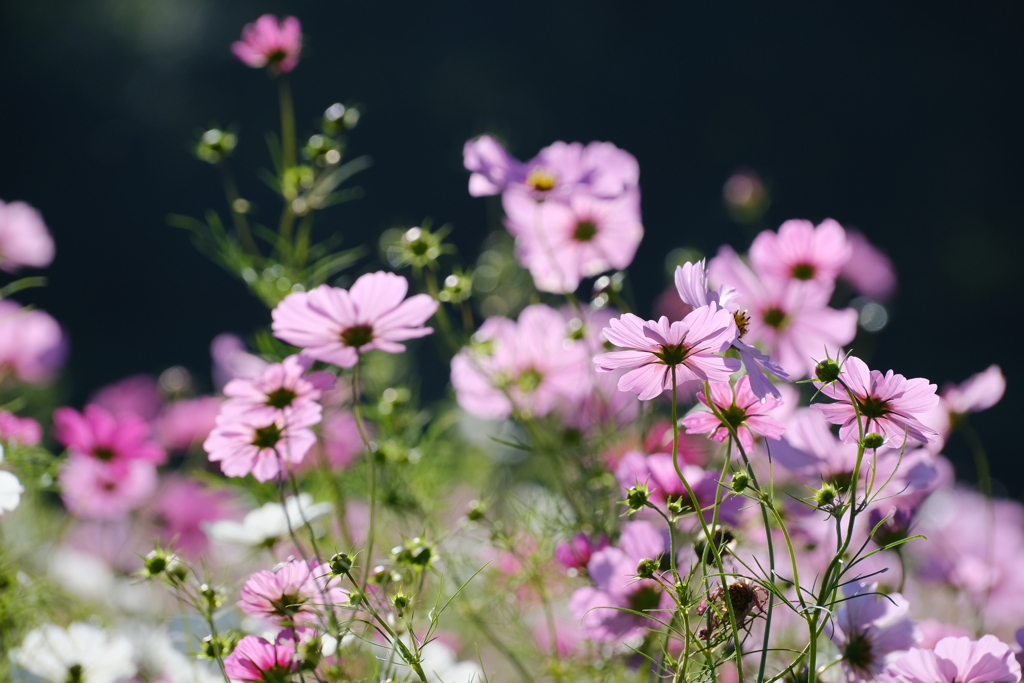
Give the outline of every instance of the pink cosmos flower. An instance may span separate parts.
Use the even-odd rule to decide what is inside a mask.
[[[831,219],[826,219],[816,227],[808,220],[790,220],[783,223],[777,232],[763,231],[754,239],[749,252],[751,264],[761,277],[782,280],[813,281],[831,292],[836,278],[850,257],[852,250],[846,239],[846,233],[838,223]]]
[[[316,441],[316,436],[307,424],[288,422],[283,416],[279,415],[271,421],[260,423],[250,423],[234,419],[218,420],[218,424],[205,441],[203,446],[212,462],[220,462],[222,472],[229,477],[243,477],[250,473],[259,481],[263,482],[275,479],[286,471],[286,463],[300,463]]]
[[[36,446],[42,438],[42,429],[38,422],[31,418],[17,416],[4,410],[0,410],[0,440],[9,443],[14,443],[24,446]]]
[[[594,553],[608,547],[609,543],[607,536],[603,535],[595,540],[583,533],[577,533],[570,541],[559,544],[554,551],[555,559],[566,568],[580,570],[586,567]]]
[[[81,518],[110,520],[122,517],[148,500],[157,486],[157,472],[153,464],[144,460],[131,460],[116,462],[104,462],[93,457],[73,452],[62,468],[58,480],[62,489],[61,495],[65,505],[72,514]]]
[[[975,374],[959,385],[947,385],[943,387],[941,397],[951,413],[955,415],[962,415],[973,412],[979,412],[987,409],[999,402],[1005,392],[1006,382],[998,365],[992,365],[983,372]]]
[[[180,399],[167,405],[157,420],[155,429],[157,441],[166,448],[173,451],[183,451],[193,446],[202,444],[215,427],[222,400],[216,397],[203,396],[195,398]]]
[[[67,352],[67,344],[59,324],[47,312],[37,309],[27,309],[11,299],[0,299],[0,375],[10,371],[21,381],[33,384],[46,382],[63,362]]]
[[[26,203],[18,201],[7,203],[0,200],[0,269],[10,272],[15,272],[25,266],[41,268],[50,265],[54,256],[54,244],[40,213],[34,208]]]
[[[321,409],[319,402],[322,389],[332,386],[335,381],[334,376],[326,372],[306,373],[312,363],[312,358],[292,354],[281,362],[269,365],[258,379],[233,379],[224,386],[224,394],[230,398],[220,407],[223,414],[238,417],[243,417],[256,422],[269,422],[279,414],[290,420],[295,416],[308,413],[308,417],[299,417],[298,421],[304,424],[314,424],[320,421]]]
[[[541,303],[523,309],[517,322],[501,317],[488,318],[474,336],[474,344],[464,348],[453,358],[451,378],[459,405],[470,413],[489,419],[501,419],[511,414],[513,409],[542,417],[561,405],[577,400],[590,389],[587,364],[588,352],[585,342],[571,339],[565,317],[558,311]]]
[[[915,645],[920,635],[914,623],[909,617],[909,602],[898,593],[883,595],[878,593],[877,584],[857,583],[844,586],[844,599],[839,605],[830,637],[841,653],[843,666],[849,681],[870,681],[880,674],[904,652]]]
[[[723,246],[707,268],[712,282],[736,288],[736,295],[730,306],[735,308],[741,339],[749,344],[761,344],[766,352],[796,380],[813,373],[814,367],[824,348],[836,349],[851,342],[856,333],[858,314],[854,309],[835,310],[827,306],[831,290],[812,281],[761,279],[747,267],[731,248]]]
[[[264,14],[253,23],[248,24],[243,28],[241,40],[233,43],[231,47],[232,51],[237,58],[250,67],[259,68],[268,66],[274,71],[286,73],[294,69],[298,62],[301,50],[301,25],[297,18],[290,16],[280,21],[274,15]]]
[[[735,429],[741,444],[747,453],[751,453],[753,449],[753,433],[771,439],[779,439],[785,431],[785,427],[774,418],[765,414],[782,402],[775,399],[771,404],[762,402],[753,393],[749,376],[745,375],[738,380],[734,389],[729,382],[709,382],[712,402],[728,423],[724,424],[712,411],[700,411],[691,413],[682,420],[687,433],[708,433],[710,439],[723,443],[729,436],[729,424]],[[697,394],[700,402],[707,406],[708,400],[703,390]]]
[[[503,196],[503,206],[507,216],[505,224],[510,233],[516,237],[516,254],[521,264],[529,270],[538,290],[556,293],[574,292],[583,279],[609,270],[626,268],[632,261],[644,233],[640,218],[640,191],[635,189],[612,199],[603,199],[576,193],[562,202],[539,202],[525,191],[507,190]]]
[[[116,417],[126,414],[134,415],[147,422],[154,420],[159,413],[163,402],[159,386],[152,376],[141,374],[128,377],[99,389],[88,402],[104,409]]]
[[[290,638],[278,638],[276,642],[272,643],[261,637],[250,635],[239,641],[232,653],[224,659],[225,672],[231,679],[248,683],[275,683],[286,680],[297,670],[295,642]]]
[[[621,609],[650,613],[655,618],[664,618],[662,611],[668,606],[668,598],[659,582],[653,579],[638,579],[636,575],[639,562],[644,559],[659,561],[669,550],[666,538],[647,521],[636,521],[625,524],[618,547],[608,547],[594,553],[587,566],[588,574],[595,585],[580,588],[573,594],[569,606],[575,617],[581,620],[587,638],[603,641],[619,641],[642,632],[643,627],[650,624],[647,618],[626,612]]]
[[[975,642],[966,637],[951,637],[940,640],[932,651],[913,648],[891,666],[888,673],[896,683],[1016,683],[1021,680],[1021,666],[1016,660],[1010,647],[992,635],[986,635]]]
[[[224,491],[212,490],[194,480],[168,474],[163,480],[150,511],[156,521],[160,540],[165,544],[174,544],[175,551],[195,559],[209,548],[209,540],[204,530],[206,524],[231,516],[234,511],[230,504],[228,494]]]
[[[346,368],[354,367],[360,354],[375,349],[391,353],[400,353],[406,348],[399,342],[428,335],[433,329],[422,325],[436,312],[438,302],[424,293],[405,299],[409,282],[403,277],[390,273],[379,271],[359,277],[349,290],[322,285],[309,292],[295,292],[286,297],[272,312],[274,335],[285,341],[304,348],[309,357]]]
[[[354,415],[350,411],[344,410],[332,410],[325,413],[320,429],[320,441],[318,445],[332,470],[341,470],[347,468],[365,448],[363,444]],[[311,467],[314,461],[307,459],[303,464]]]
[[[264,570],[254,573],[242,586],[239,606],[245,613],[266,618],[286,626],[298,624],[315,625],[327,607],[342,605],[348,603],[348,592],[339,587],[341,577],[333,575],[329,565],[299,560],[289,560],[278,565],[271,571]]]
[[[599,371],[607,372],[623,368],[633,368],[620,379],[618,386],[621,391],[635,391],[641,400],[649,400],[672,388],[674,367],[676,385],[692,380],[707,381],[728,381],[729,375],[739,369],[740,361],[713,354],[727,350],[736,337],[736,327],[730,314],[713,303],[693,311],[681,321],[671,323],[664,317],[657,321],[645,321],[631,313],[610,321],[603,334],[612,344],[629,349],[599,355],[593,359]]]
[[[139,460],[156,465],[163,464],[167,458],[166,453],[160,446],[149,439],[149,427],[139,416],[128,413],[116,417],[98,405],[89,404],[81,414],[68,406],[55,409],[53,416],[55,438],[66,446],[71,453],[91,457],[103,463],[122,463]]]
[[[507,188],[529,192],[536,199],[556,198],[561,200],[573,195],[582,194],[604,198],[615,198],[638,187],[639,166],[632,155],[610,143],[592,142],[585,146],[578,142],[571,143],[557,142],[541,150],[535,158],[524,163],[512,158],[500,143],[486,135],[466,142],[463,153],[465,169],[472,171],[469,183],[469,191],[472,196],[486,196],[501,193]]]
[[[210,351],[213,364],[212,372],[215,385],[219,389],[233,379],[239,378],[252,379],[259,377],[270,363],[257,356],[248,352],[242,339],[236,335],[229,333],[222,333],[213,339],[210,346]]]
[[[848,229],[846,233],[847,241],[851,249],[851,256],[840,272],[840,278],[850,283],[858,293],[878,301],[886,301],[891,298],[897,287],[896,273],[891,259],[871,244],[863,234],[855,230]]]
[[[849,388],[856,403],[856,411],[847,390],[837,382],[821,386],[821,392],[837,401],[829,404],[817,403],[812,406],[821,411],[829,422],[840,425],[840,438],[847,443],[857,443],[860,439],[857,415],[859,409],[865,436],[876,432],[885,438],[888,446],[898,448],[903,445],[905,437],[924,443],[938,440],[938,433],[921,422],[919,418],[937,404],[936,386],[922,378],[908,379],[890,370],[884,375],[878,370],[869,371],[865,363],[856,357],[849,356],[841,363],[842,371],[840,378]]]

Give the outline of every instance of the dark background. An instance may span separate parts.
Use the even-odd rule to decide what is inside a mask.
[[[241,147],[233,162],[244,194],[264,207],[264,221],[276,210],[253,169],[269,165],[262,133],[277,126],[276,88],[262,71],[243,67],[228,51],[243,25],[264,12],[299,15],[307,40],[303,60],[293,76],[300,132],[311,132],[317,116],[334,101],[365,103],[366,114],[351,138],[351,153],[372,153],[376,165],[358,178],[367,196],[324,213],[318,229],[344,232],[347,245],[374,243],[382,230],[428,217],[455,225],[457,242],[469,259],[486,233],[487,202],[468,197],[460,150],[467,137],[490,131],[502,135],[521,159],[555,140],[610,140],[639,158],[646,234],[633,275],[636,299],[644,309],[664,285],[660,265],[671,248],[690,244],[711,252],[723,241],[745,250],[750,230],[730,220],[722,204],[722,183],[740,166],[763,175],[773,195],[764,228],[794,217],[834,219],[859,228],[894,258],[902,285],[871,365],[939,382],[958,381],[998,361],[1010,382],[1002,404],[973,420],[989,447],[995,474],[1012,496],[1024,492],[1018,435],[1022,367],[1016,298],[1022,290],[1022,36],[1024,4],[1005,2],[859,7],[805,3],[707,2],[702,5],[619,2],[483,3],[173,0],[1,0],[0,5],[0,198],[26,200],[41,210],[58,244],[48,288],[18,296],[51,312],[71,335],[67,399],[80,402],[99,385],[134,372],[156,372],[179,363],[207,376],[209,340],[222,331],[249,332],[270,321],[266,310],[238,283],[195,251],[185,232],[165,225],[166,213],[201,215],[209,206],[224,210],[217,173],[191,156],[188,145],[206,125],[239,123]],[[967,452],[956,436],[947,451],[960,463]]]

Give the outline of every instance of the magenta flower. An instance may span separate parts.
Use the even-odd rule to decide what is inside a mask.
[[[817,403],[813,406],[821,412],[829,422],[840,425],[840,438],[847,443],[857,443],[860,439],[857,416],[859,410],[864,436],[875,433],[882,436],[889,447],[898,448],[902,446],[906,437],[924,443],[936,441],[939,433],[921,423],[919,418],[937,404],[936,386],[922,378],[908,379],[890,370],[884,375],[879,371],[870,369],[858,358],[849,355],[841,364],[842,370],[840,377],[852,393],[856,408],[845,388],[838,381],[820,387],[821,392],[837,401],[829,404]]]
[[[225,518],[233,513],[227,492],[209,489],[196,481],[173,475],[167,475],[163,479],[150,511],[156,522],[160,539],[165,544],[174,544],[175,551],[195,559],[209,548],[209,540],[204,530],[205,524]]]
[[[241,40],[233,43],[231,47],[232,51],[237,58],[250,67],[259,68],[269,66],[273,71],[287,73],[294,69],[298,62],[301,49],[301,27],[298,19],[290,16],[280,21],[274,15],[264,14],[253,23],[248,24],[243,28]]]
[[[847,241],[851,248],[850,258],[842,268],[839,277],[850,283],[857,292],[877,301],[885,301],[891,298],[897,287],[896,273],[892,261],[882,252],[871,244],[863,234],[857,231],[848,229],[846,233]]]
[[[611,199],[603,199],[583,194],[574,194],[562,202],[539,202],[525,191],[505,191],[502,202],[507,216],[505,223],[510,233],[516,237],[517,259],[530,271],[538,290],[556,293],[574,292],[583,278],[590,277],[609,270],[626,268],[632,261],[644,233],[640,218],[640,198],[638,188]]]
[[[913,648],[891,666],[888,673],[896,683],[1018,683],[1021,679],[1021,665],[1016,661],[1012,649],[992,635],[986,635],[975,642],[966,637],[950,637],[940,640],[932,651]]]
[[[10,272],[14,272],[25,266],[41,268],[47,266],[52,262],[55,250],[53,241],[39,212],[28,204],[19,201],[5,203],[0,199],[0,269]]]
[[[603,535],[594,541],[587,534],[577,533],[570,541],[559,544],[554,551],[555,559],[566,568],[580,570],[586,567],[594,553],[605,548],[609,545],[607,536]]]
[[[433,329],[422,325],[436,312],[438,302],[425,293],[406,298],[409,282],[403,277],[387,272],[379,271],[359,277],[349,290],[322,285],[309,292],[295,292],[286,297],[272,312],[274,335],[285,341],[304,348],[309,357],[346,368],[354,367],[360,354],[375,349],[398,354],[406,349],[399,342],[428,335]]]
[[[983,372],[975,374],[959,385],[944,385],[941,396],[951,414],[959,415],[986,410],[999,402],[1005,392],[1006,382],[999,365],[992,365]]]
[[[34,384],[46,382],[63,362],[67,351],[67,344],[59,324],[47,312],[37,309],[26,309],[12,299],[0,299],[0,374],[12,373],[21,381]]]
[[[629,350],[601,354],[593,359],[599,371],[605,372],[626,368],[633,368],[620,379],[618,386],[621,391],[634,391],[641,400],[649,400],[672,388],[673,368],[677,385],[693,380],[706,381],[728,381],[730,374],[740,368],[740,361],[713,354],[727,350],[736,337],[736,327],[730,314],[714,303],[692,311],[681,321],[670,323],[665,316],[657,321],[645,321],[631,313],[611,321],[603,333],[611,343]]]
[[[31,418],[17,416],[4,410],[0,410],[0,441],[26,446],[36,446],[42,438],[42,429],[38,422]]]
[[[790,220],[783,223],[777,232],[763,231],[754,239],[749,252],[751,264],[760,277],[782,280],[813,281],[831,292],[836,278],[851,256],[851,246],[847,243],[845,230],[833,219],[827,219],[816,227],[808,220]]]
[[[73,515],[81,518],[110,520],[123,517],[131,510],[140,506],[148,500],[157,486],[157,473],[154,465],[144,460],[131,460],[108,463],[89,456],[73,452],[62,468],[58,480],[62,490],[61,494],[64,504]]]
[[[295,660],[296,651],[294,641],[290,638],[280,636],[274,644],[261,637],[250,635],[240,640],[232,652],[224,661],[225,673],[233,680],[249,683],[279,683],[288,679],[298,669],[298,664]]]
[[[55,438],[67,447],[71,453],[90,457],[104,463],[123,463],[139,460],[156,465],[163,464],[167,460],[166,452],[157,444],[149,439],[150,427],[138,416],[128,413],[116,417],[100,406],[89,404],[81,414],[68,406],[55,409],[53,416]]]
[[[877,592],[877,584],[858,583],[844,586],[844,599],[839,605],[830,637],[842,655],[842,665],[850,681],[872,681],[903,653],[916,644],[919,634],[914,623],[909,617],[909,603],[898,593],[882,595]]]
[[[571,143],[557,142],[541,150],[536,157],[524,163],[512,158],[500,143],[487,135],[466,142],[463,153],[465,167],[472,172],[469,184],[469,193],[474,196],[484,196],[498,194],[509,188],[529,192],[535,199],[564,198],[578,193],[603,198],[615,198],[638,187],[639,166],[632,155],[610,143],[592,142],[585,146],[578,142]]]
[[[242,586],[239,606],[245,613],[266,618],[285,626],[298,624],[315,625],[323,611],[348,602],[348,592],[339,587],[341,577],[333,575],[328,565],[298,560],[289,560],[278,565],[271,571],[264,570],[254,573]]]
[[[300,422],[305,425],[320,422],[321,407],[319,403],[322,389],[332,386],[335,381],[334,376],[326,372],[305,374],[312,363],[312,358],[292,354],[281,362],[269,365],[258,379],[234,379],[226,384],[223,391],[230,398],[221,407],[222,414],[238,417],[244,417],[253,422],[270,422],[279,414],[293,422]]]
[[[706,432],[713,441],[724,442],[729,436],[729,426],[734,428],[741,444],[747,453],[751,453],[753,449],[753,434],[772,439],[779,439],[785,431],[784,426],[774,418],[765,414],[782,403],[779,399],[770,403],[762,403],[753,393],[749,376],[743,376],[737,382],[734,389],[729,382],[709,382],[711,400],[726,422],[724,422],[711,411],[699,411],[691,413],[682,420],[687,433],[701,434]],[[698,394],[698,398],[705,406],[709,405],[707,397],[702,389]]]
[[[316,442],[316,436],[307,424],[288,422],[281,414],[271,421],[251,423],[222,415],[216,427],[203,444],[211,462],[221,462],[221,470],[228,477],[243,477],[250,473],[259,481],[263,482],[275,479],[286,471],[286,463],[300,463],[309,450]]]

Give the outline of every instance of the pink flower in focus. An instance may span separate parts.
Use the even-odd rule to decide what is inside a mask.
[[[837,402],[828,404],[816,403],[813,407],[821,411],[829,422],[840,425],[840,438],[847,443],[857,443],[860,439],[857,415],[859,409],[864,436],[875,433],[885,438],[888,446],[898,448],[903,445],[905,437],[924,443],[936,441],[939,433],[920,422],[919,418],[937,404],[936,386],[922,378],[908,379],[890,370],[884,376],[880,371],[868,369],[865,363],[856,357],[849,356],[841,363],[842,371],[840,378],[853,394],[856,410],[846,389],[837,381],[820,387],[820,391]]]
[[[657,321],[647,321],[628,313],[610,322],[603,333],[610,342],[627,350],[602,354],[593,359],[599,371],[606,372],[626,368],[633,368],[620,379],[618,386],[621,391],[635,391],[641,400],[649,400],[672,388],[673,370],[676,385],[689,381],[728,381],[729,375],[739,369],[740,361],[713,354],[727,350],[736,336],[736,327],[730,314],[714,304],[693,311],[681,321],[671,323],[664,317]]]
[[[249,683],[275,683],[286,680],[297,670],[297,663],[294,659],[296,653],[294,641],[289,638],[278,638],[276,643],[272,643],[261,637],[250,635],[244,637],[224,661],[225,673],[233,680]]]
[[[436,312],[438,302],[424,293],[405,299],[409,283],[404,277],[380,271],[360,276],[349,290],[322,285],[309,292],[296,292],[287,296],[272,312],[274,335],[285,341],[304,348],[310,357],[346,368],[354,367],[361,353],[376,349],[391,353],[400,353],[406,349],[399,342],[428,335],[433,329],[422,325]]]
[[[723,443],[730,435],[728,427],[732,426],[736,431],[740,443],[748,454],[753,451],[753,433],[771,439],[779,439],[786,429],[776,419],[765,414],[780,404],[781,400],[773,400],[772,404],[762,403],[750,388],[750,377],[745,375],[738,380],[734,389],[729,382],[709,382],[712,402],[728,424],[724,424],[712,411],[699,411],[691,413],[682,420],[687,433],[708,433],[710,439]],[[703,390],[697,394],[700,402],[707,406],[707,398]]]
[[[142,460],[132,460],[109,463],[84,455],[72,453],[62,468],[58,481],[62,489],[61,495],[65,505],[72,514],[81,518],[110,520],[122,517],[148,500],[157,486],[157,471],[152,463]]]
[[[21,381],[34,384],[46,382],[63,362],[67,351],[67,344],[59,324],[47,312],[37,309],[27,309],[11,299],[0,299],[0,374],[10,370]]]
[[[285,471],[286,463],[299,463],[316,441],[316,436],[307,424],[295,424],[287,422],[282,415],[268,422],[251,424],[242,421],[218,419],[218,425],[204,442],[203,446],[212,462],[221,462],[221,470],[228,477],[243,477],[250,473],[259,481],[263,482],[272,480]]]
[[[297,421],[307,424],[314,424],[320,420],[321,407],[318,401],[321,396],[321,390],[334,385],[335,377],[326,371],[305,375],[313,359],[297,355],[286,357],[282,362],[269,365],[258,379],[233,379],[224,386],[224,394],[230,398],[220,407],[223,414],[258,422],[269,422],[279,414],[291,421]]]
[[[53,241],[39,212],[29,204],[19,201],[5,203],[0,199],[0,269],[9,272],[15,272],[25,266],[41,268],[47,266],[52,262],[55,250]]]
[[[838,276],[850,283],[858,293],[878,301],[887,301],[894,294],[897,284],[895,269],[889,257],[872,245],[862,233],[848,229],[846,233],[847,241],[851,248],[851,255]]]
[[[608,546],[608,537],[603,535],[593,542],[586,534],[578,533],[568,542],[562,543],[557,546],[554,554],[557,561],[568,569],[584,569],[589,562],[594,552],[602,550]]]
[[[826,219],[816,227],[808,220],[790,220],[783,223],[777,232],[761,231],[751,245],[749,255],[752,266],[761,277],[781,280],[814,281],[831,292],[835,279],[850,257],[852,250],[846,239],[845,230],[833,219]]]
[[[301,27],[298,19],[290,15],[279,22],[276,16],[269,14],[264,14],[253,23],[248,24],[243,28],[241,40],[233,43],[231,47],[233,54],[246,65],[256,68],[268,66],[274,71],[286,73],[294,69],[298,62],[301,49]]]
[[[346,604],[348,600],[348,592],[339,587],[341,577],[333,575],[329,565],[299,560],[289,560],[278,565],[271,571],[265,570],[254,573],[242,586],[239,606],[245,613],[266,618],[286,626],[297,624],[315,625],[325,608]]]
[[[166,448],[173,451],[183,451],[195,445],[202,444],[216,426],[216,421],[222,401],[218,397],[202,396],[196,398],[180,399],[166,406],[156,423],[156,439]]]
[[[912,648],[889,668],[888,674],[898,683],[1018,683],[1021,679],[1021,666],[1016,660],[1010,647],[992,635],[986,635],[975,642],[966,637],[950,637],[940,640],[933,650]]]
[[[1005,391],[1006,382],[999,365],[992,365],[983,372],[975,374],[959,385],[945,385],[940,396],[947,405],[950,413],[957,415],[962,415],[973,412],[979,412],[990,408],[1000,401]]]
[[[126,414],[134,415],[147,422],[154,420],[159,413],[163,402],[159,387],[155,379],[149,375],[141,374],[128,377],[99,389],[88,402],[104,409],[116,417]]]
[[[830,637],[842,655],[842,664],[849,680],[872,680],[880,674],[904,652],[915,645],[920,635],[914,623],[909,617],[909,602],[898,593],[883,595],[877,592],[877,584],[856,583],[843,586],[844,599],[839,605]]]
[[[149,440],[149,426],[138,416],[128,413],[116,417],[100,406],[89,404],[81,414],[68,406],[54,410],[54,436],[74,454],[89,456],[103,463],[123,463],[139,460],[156,465],[162,464],[167,460],[166,452],[157,444]]]
[[[9,443],[14,443],[24,446],[36,446],[42,438],[42,429],[38,422],[31,418],[17,416],[4,410],[0,410],[0,440]]]
[[[640,218],[640,197],[637,189],[611,199],[602,199],[575,193],[564,202],[538,201],[526,192],[509,190],[503,194],[503,204],[507,217],[505,223],[510,233],[516,237],[517,260],[529,270],[538,290],[556,293],[575,292],[583,278],[593,276],[609,270],[627,268],[632,261],[644,233]]]

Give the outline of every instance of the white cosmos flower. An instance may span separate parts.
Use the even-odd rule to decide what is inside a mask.
[[[284,506],[277,503],[268,503],[257,509],[249,512],[241,523],[228,520],[221,520],[205,525],[205,531],[212,540],[252,546],[258,546],[288,535],[290,523],[292,529],[297,530],[303,526],[303,520],[310,521],[329,513],[332,509],[332,504],[326,502],[314,503],[311,494],[301,492],[298,498],[292,497],[287,498]]]
[[[13,510],[18,507],[24,489],[19,480],[13,473],[4,470],[0,470],[0,517],[6,512]]]
[[[119,630],[132,642],[134,659],[138,669],[138,676],[145,681],[159,681],[163,683],[223,683],[223,676],[208,662],[199,661],[197,657],[189,657],[177,648],[166,630],[153,627],[144,623],[133,622],[122,626]]]
[[[472,661],[457,661],[455,652],[447,646],[436,640],[428,643],[421,650],[421,666],[427,677],[428,683],[471,683],[483,681],[482,671],[479,665]]]
[[[29,672],[53,683],[66,683],[71,680],[80,683],[116,683],[132,677],[137,671],[132,659],[132,645],[124,636],[111,636],[99,627],[83,622],[74,622],[66,629],[53,624],[47,624],[28,633],[20,646],[10,652],[11,660]]]

